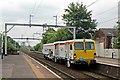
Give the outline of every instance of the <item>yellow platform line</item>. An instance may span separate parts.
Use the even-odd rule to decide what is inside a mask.
[[[33,71],[37,77],[37,78],[46,78],[44,76],[36,66],[32,63],[31,59],[27,58],[24,54],[23,56],[29,64],[31,67]],[[43,80],[45,79],[42,79]],[[40,80],[41,80],[41,79],[40,79]]]

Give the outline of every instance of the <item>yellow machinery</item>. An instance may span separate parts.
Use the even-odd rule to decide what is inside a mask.
[[[53,43],[52,42],[53,46],[49,46],[49,44],[44,44],[43,47],[43,53],[44,55],[47,51],[48,57],[50,53],[46,50],[52,49],[50,50],[53,51],[52,57],[51,59],[56,62],[58,61],[62,62],[61,61],[63,62],[64,60],[68,68],[69,66],[70,68],[71,64],[92,64],[96,63],[95,59],[94,58],[96,54],[96,44],[94,40],[90,39],[75,39],[75,40],[59,41]]]

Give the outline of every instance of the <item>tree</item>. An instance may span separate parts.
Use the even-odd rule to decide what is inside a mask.
[[[117,22],[118,26],[117,24],[117,32],[118,36],[117,39],[117,43],[114,45],[118,46],[116,47],[120,49],[120,22]]]
[[[73,35],[69,32],[67,28],[60,28],[62,29],[58,29],[56,35],[56,41],[61,41],[73,39]]]
[[[63,17],[62,15],[64,22],[65,20],[65,24],[68,26],[71,26],[76,27],[76,37],[79,38],[90,38],[92,34],[93,37],[94,36],[95,30],[97,25],[96,20],[91,18],[91,11],[87,11],[85,4],[84,6],[83,3],[79,4],[80,3],[73,4],[75,3],[70,3],[67,10],[66,8],[65,10],[65,14],[63,14]]]
[[[38,43],[38,44],[34,46],[34,50],[37,51],[42,51],[41,48],[41,43]]]
[[[120,22],[117,22],[118,26],[117,24],[117,32],[120,38]]]
[[[113,47],[114,48],[116,49],[119,48],[118,37],[117,37],[113,39],[113,44],[114,42]]]
[[[15,52],[19,50],[20,46],[17,42],[14,41],[11,37],[7,36],[7,49],[8,55],[10,52],[10,54]],[[3,50],[4,48],[3,52],[5,52],[5,43],[3,42]],[[4,41],[6,40],[2,40]],[[5,37],[5,36],[4,35],[4,37]]]
[[[48,29],[43,35],[43,37],[41,41],[42,41],[42,44],[50,43],[56,41],[56,31],[52,28],[48,28]]]
[[[67,28],[63,28],[59,29],[56,31],[52,28],[49,28],[43,35],[42,42],[42,44],[51,43],[57,41],[61,41],[73,39],[73,37],[71,33],[69,32]]]
[[[116,33],[117,31],[117,37],[113,39],[114,45],[113,43],[113,48],[115,48],[120,49],[120,22],[117,22]]]

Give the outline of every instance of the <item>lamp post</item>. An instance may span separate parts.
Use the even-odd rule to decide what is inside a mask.
[[[1,59],[3,59],[3,42],[4,32],[2,32],[1,44]]]
[[[55,17],[56,21],[56,27],[57,25],[57,15],[52,17]]]
[[[29,24],[31,28],[31,25],[32,17],[34,17],[33,13],[32,15],[31,13],[29,16]]]
[[[2,42],[2,34],[0,32],[0,51],[1,51],[2,47],[1,48]],[[0,52],[0,53],[1,53],[1,52]]]

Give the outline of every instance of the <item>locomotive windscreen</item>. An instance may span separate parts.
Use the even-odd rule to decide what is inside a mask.
[[[75,42],[74,45],[75,50],[83,50],[84,49],[84,45],[83,42]]]
[[[86,50],[93,50],[94,48],[94,43],[92,42],[86,42]]]

